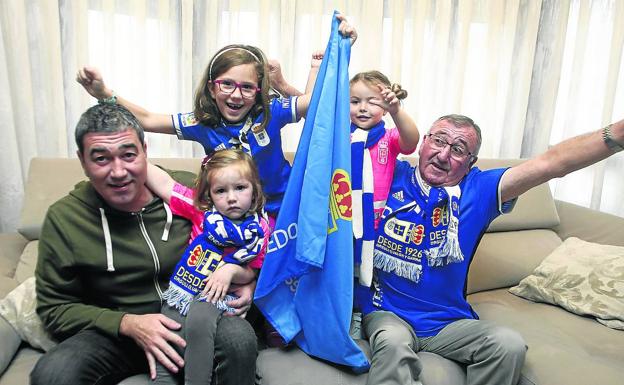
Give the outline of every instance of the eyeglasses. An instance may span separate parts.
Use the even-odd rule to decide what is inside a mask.
[[[257,92],[259,92],[261,89],[252,84],[246,83],[239,83],[232,80],[222,79],[218,79],[211,82],[218,84],[219,88],[222,92],[228,94],[232,94],[238,87],[240,90],[240,92],[243,98],[251,99],[255,97]]]
[[[430,142],[431,147],[437,150],[442,151],[448,146],[450,147],[450,153],[452,158],[460,161],[473,156],[472,152],[469,152],[465,145],[461,143],[449,143],[445,137],[438,134],[428,134],[424,136],[430,138]]]

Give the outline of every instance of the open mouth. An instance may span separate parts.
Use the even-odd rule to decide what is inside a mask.
[[[237,111],[243,108],[244,104],[228,103],[225,104],[231,109]]]
[[[448,171],[448,167],[446,167],[434,162],[430,163],[437,169],[441,170],[442,171],[446,171],[444,172]]]
[[[115,190],[122,190],[126,188],[126,187],[130,185],[131,181],[126,181],[128,182],[118,183],[109,183],[109,187],[110,187]]]

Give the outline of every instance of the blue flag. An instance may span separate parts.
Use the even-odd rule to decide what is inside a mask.
[[[367,370],[369,366],[367,358],[350,336],[349,331],[353,301],[353,238],[351,216],[349,84],[348,67],[350,52],[350,39],[340,35],[335,12],[332,24],[332,31],[317,78],[291,173],[273,235],[257,285],[254,301],[265,316],[287,342],[293,341],[307,354],[342,365],[346,365],[359,372]]]

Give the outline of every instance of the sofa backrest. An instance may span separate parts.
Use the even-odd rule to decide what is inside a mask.
[[[30,163],[27,182],[25,188],[24,205],[21,212],[18,230],[23,236],[30,240],[38,239],[46,212],[48,207],[73,189],[74,185],[87,179],[77,158],[68,159],[62,158],[33,158]],[[195,172],[199,169],[201,158],[150,158],[150,161],[165,168]]]
[[[483,238],[470,269],[468,285],[468,293],[513,285],[530,273],[561,241],[551,229],[559,224],[559,219],[548,185],[544,184],[533,189],[520,197],[513,212],[502,216],[494,221]],[[18,231],[29,240],[38,239],[47,208],[70,191],[76,183],[86,178],[77,159],[43,158],[35,158],[31,161],[20,224]],[[200,158],[151,158],[152,162],[167,168],[196,172],[200,163]],[[481,159],[476,165],[482,169],[510,166],[518,164],[520,160]],[[405,159],[415,164],[417,157],[406,157]],[[292,160],[292,154],[288,153],[287,158]]]

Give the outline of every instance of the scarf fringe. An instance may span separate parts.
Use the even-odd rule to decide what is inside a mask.
[[[177,309],[182,316],[187,316],[190,305],[194,301],[207,302],[206,297],[200,295],[194,296],[172,284],[163,294],[163,300],[170,306]],[[217,309],[234,314],[235,309],[227,305],[227,302],[238,299],[239,297],[229,294],[227,294],[223,300],[219,300],[214,304]]]
[[[193,301],[194,297],[193,295],[171,283],[169,287],[163,294],[163,300],[170,306],[175,308],[179,311],[181,315],[186,316],[191,302]]]
[[[411,262],[401,260],[390,255],[376,250],[374,254],[374,267],[385,272],[392,273],[396,275],[410,280],[416,283],[419,282],[422,275],[422,268],[421,266]]]

